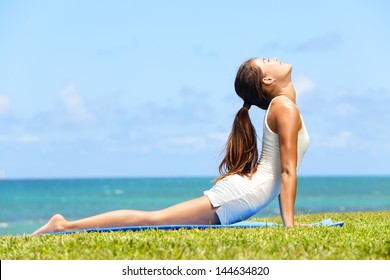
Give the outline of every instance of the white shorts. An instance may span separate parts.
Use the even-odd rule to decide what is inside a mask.
[[[228,176],[218,181],[211,189],[204,192],[204,193],[209,199],[213,207],[219,207],[216,212],[221,224],[224,225],[235,223],[246,219],[252,216],[268,205],[280,192],[280,177],[266,175],[258,171],[250,178],[246,176],[234,175]]]

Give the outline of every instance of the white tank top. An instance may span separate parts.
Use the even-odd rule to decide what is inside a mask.
[[[281,168],[280,159],[279,140],[278,135],[269,128],[267,121],[268,113],[272,105],[274,99],[283,97],[288,99],[290,103],[291,100],[283,96],[279,96],[272,100],[265,114],[264,118],[262,144],[261,156],[258,162],[257,171],[253,174],[251,179],[245,176],[241,176],[244,181],[248,182],[248,185],[253,195],[247,195],[247,200],[257,212],[258,211],[265,207],[280,194],[281,180]],[[309,136],[302,117],[301,115],[301,120],[302,126],[298,133],[297,162],[297,170],[299,167],[303,157],[309,145]]]
[[[285,98],[291,102],[291,100],[284,96],[278,96],[273,99],[270,104],[265,114],[264,120],[263,131],[262,146],[262,150],[258,168],[262,170],[267,171],[273,175],[271,176],[280,176],[280,159],[279,142],[278,135],[269,128],[267,121],[268,113],[272,105],[272,102],[277,98]],[[309,145],[309,136],[304,123],[302,116],[301,117],[301,122],[302,126],[298,133],[297,161],[297,170],[301,163],[303,157]]]

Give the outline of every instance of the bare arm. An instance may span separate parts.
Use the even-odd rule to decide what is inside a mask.
[[[298,133],[301,123],[300,115],[296,106],[291,102],[278,102],[274,108],[274,123],[278,136],[279,142],[281,169],[281,191],[279,197],[279,204],[284,225],[287,226],[294,226],[294,209],[297,185],[297,176],[296,172],[297,160],[297,149]]]

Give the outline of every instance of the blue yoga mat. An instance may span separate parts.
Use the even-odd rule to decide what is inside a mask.
[[[132,231],[155,230],[170,230],[189,229],[187,230],[196,229],[201,229],[199,230],[208,229],[231,228],[255,228],[268,227],[283,226],[280,224],[269,222],[254,222],[245,221],[229,225],[170,225],[148,226],[128,226],[122,227],[100,228],[93,228],[82,230],[51,233],[54,234],[69,234],[87,232],[87,233],[96,232],[105,232],[128,231]],[[314,223],[313,223],[308,226],[343,226],[345,222],[333,222],[331,218]]]

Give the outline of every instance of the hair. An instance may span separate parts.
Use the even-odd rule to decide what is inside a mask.
[[[259,66],[255,65],[253,58],[246,61],[239,67],[234,84],[237,95],[244,101],[244,105],[237,113],[233,122],[232,129],[225,147],[226,152],[225,156],[219,166],[219,170],[220,176],[214,180],[216,181],[220,180],[229,175],[237,174],[245,176],[250,176],[256,171],[258,158],[257,137],[256,131],[250,119],[249,110],[252,104],[262,109],[267,109],[270,103],[270,99],[268,95],[262,88],[262,80],[264,75]]]

